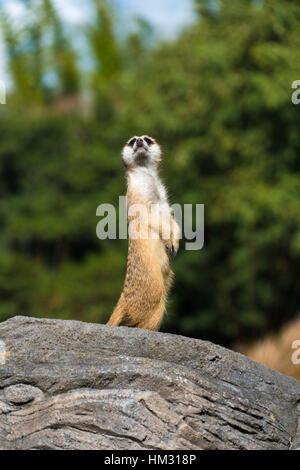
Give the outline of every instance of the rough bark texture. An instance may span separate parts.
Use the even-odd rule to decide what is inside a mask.
[[[116,328],[79,322],[16,317],[0,324],[0,340],[5,341],[5,364],[0,365],[0,449],[177,449],[287,449],[300,447],[300,382],[276,372],[241,355],[205,341],[136,329]]]

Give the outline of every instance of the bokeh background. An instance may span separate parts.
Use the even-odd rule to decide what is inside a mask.
[[[99,241],[96,236],[96,207],[103,202],[118,205],[118,197],[126,193],[125,178],[119,151],[130,136],[138,134],[152,135],[161,143],[164,152],[163,179],[167,182],[171,203],[205,204],[205,245],[201,251],[184,251],[184,242],[174,264],[175,280],[162,330],[205,339],[250,353],[252,342],[268,337],[260,346],[274,359],[270,344],[277,352],[278,370],[300,377],[300,365],[291,367],[291,340],[300,339],[299,313],[300,309],[300,107],[291,103],[292,82],[300,78],[300,1],[264,0],[207,1],[203,0],[120,1],[88,0],[84,2],[66,0],[1,0],[0,70],[7,87],[6,105],[0,105],[0,322],[16,314],[106,323],[121,291],[126,270],[127,241],[116,240]]]

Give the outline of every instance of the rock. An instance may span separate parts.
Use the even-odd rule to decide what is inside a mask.
[[[116,328],[82,322],[15,317],[0,324],[0,339],[5,345],[5,362],[0,365],[0,449],[126,449],[183,450],[208,449],[295,449],[300,447],[300,382],[276,372],[239,354],[208,342],[179,336],[123,327]]]
[[[7,402],[11,404],[15,404],[19,405],[27,403],[34,400],[34,399],[43,397],[43,392],[39,389],[30,385],[19,384],[15,385],[4,388],[4,395]]]

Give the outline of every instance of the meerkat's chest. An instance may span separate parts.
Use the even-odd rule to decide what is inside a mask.
[[[134,171],[128,175],[128,191],[133,199],[138,199],[148,204],[167,203],[167,197],[165,189],[157,175],[151,172],[141,169],[138,171]]]

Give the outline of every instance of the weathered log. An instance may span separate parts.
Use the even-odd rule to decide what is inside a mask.
[[[2,366],[0,363],[0,449],[127,449],[292,449],[300,446],[300,382],[276,372],[239,354],[208,342],[185,337],[122,327],[115,328],[82,322],[15,317],[0,324],[0,338],[2,346]]]

